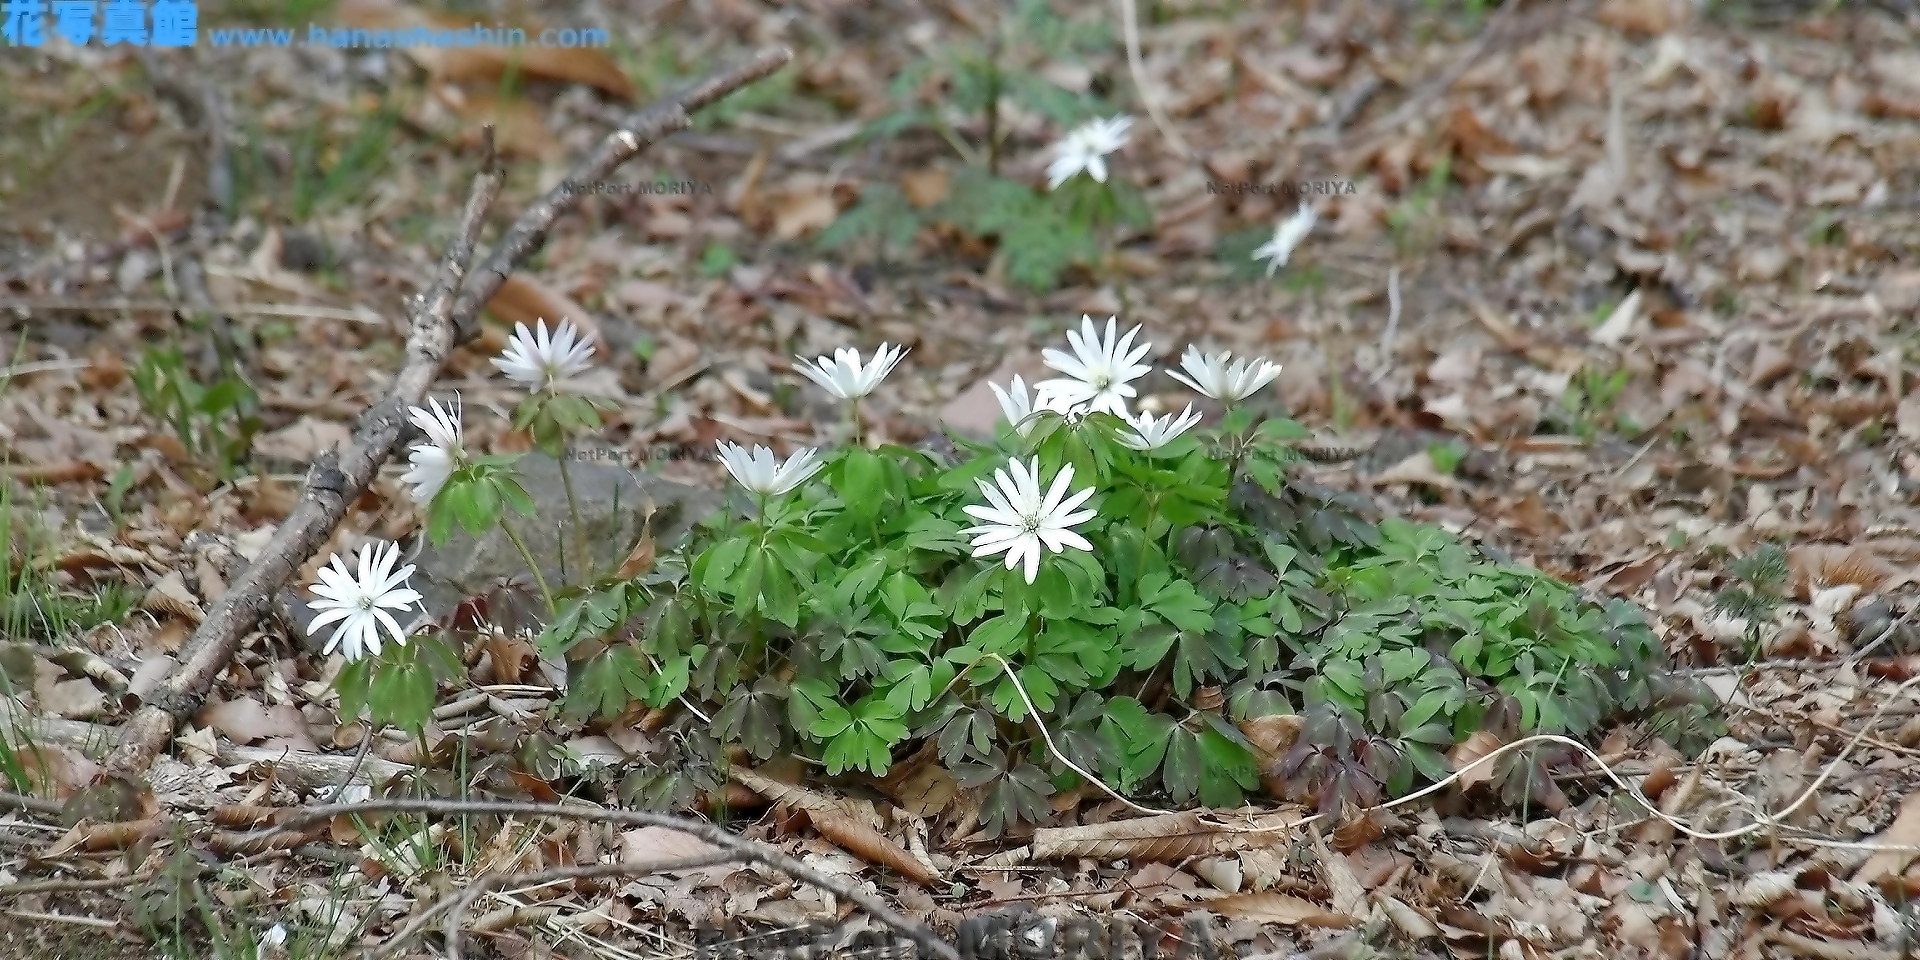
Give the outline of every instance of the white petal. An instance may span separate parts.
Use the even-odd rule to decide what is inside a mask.
[[[1036,533],[1055,552],[1060,552],[1066,547],[1072,547],[1084,551],[1091,552],[1092,546],[1087,540],[1074,531],[1063,529],[1044,528]]]

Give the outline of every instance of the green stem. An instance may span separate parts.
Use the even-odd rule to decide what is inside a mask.
[[[1234,435],[1232,453],[1230,460],[1230,470],[1229,481],[1230,485],[1240,480],[1240,470],[1246,454],[1250,450],[1252,438],[1259,427],[1255,424],[1249,426],[1245,433]]]
[[[574,486],[568,466],[567,452],[563,447],[559,461],[559,467],[569,511],[578,569],[585,578],[584,583],[591,583],[594,577],[590,557],[587,550],[585,535]]]
[[[543,598],[550,617],[557,616],[557,606],[553,595],[537,563],[523,540],[511,527],[503,516],[499,520],[500,528],[517,550],[528,567]]]
[[[852,441],[855,447],[864,449],[863,430],[862,420],[860,414],[860,400],[856,398],[850,401],[850,408]]]

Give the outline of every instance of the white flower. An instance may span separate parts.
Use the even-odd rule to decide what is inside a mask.
[[[871,393],[908,351],[883,343],[876,351],[872,360],[863,366],[858,351],[851,348],[841,348],[830,358],[822,356],[811,361],[796,357],[800,362],[799,371],[838,398],[846,400],[858,399]]]
[[[1303,203],[1294,215],[1279,223],[1271,240],[1252,252],[1252,260],[1269,260],[1267,275],[1271,277],[1279,268],[1287,264],[1295,247],[1311,231],[1317,219],[1317,214],[1311,207]]]
[[[307,627],[309,635],[317,634],[324,625],[340,621],[321,653],[330,655],[337,646],[350,662],[379,653],[382,645],[381,632],[384,627],[397,646],[406,644],[406,633],[388,610],[402,610],[422,600],[420,594],[404,585],[416,568],[411,563],[395,571],[394,566],[401,554],[398,543],[372,540],[359,551],[357,576],[350,572],[343,557],[336,553],[318,573],[321,582],[312,589],[318,599],[307,603],[317,614]]]
[[[1075,407],[1084,406],[1087,412],[1106,412],[1124,416],[1127,398],[1136,397],[1136,390],[1128,384],[1149,372],[1151,368],[1138,362],[1151,348],[1146,342],[1132,347],[1132,340],[1140,329],[1137,325],[1116,340],[1116,318],[1110,317],[1103,339],[1089,316],[1083,315],[1083,326],[1079,332],[1069,331],[1068,338],[1073,354],[1050,348],[1042,352],[1047,366],[1068,376],[1043,381],[1036,385],[1040,406],[1048,408],[1057,403]]]
[[[1131,429],[1131,434],[1121,434],[1121,442],[1132,449],[1144,451],[1157,450],[1178,437],[1201,420],[1199,415],[1189,403],[1184,411],[1177,416],[1170,413],[1158,418],[1144,412],[1134,416],[1123,416]]]
[[[500,356],[492,361],[508,378],[532,391],[550,389],[560,382],[583,371],[592,364],[594,345],[580,336],[571,321],[562,320],[550,336],[543,319],[538,321],[537,332],[519,323],[509,344]]]
[[[1008,570],[1024,561],[1026,583],[1034,582],[1043,547],[1059,553],[1067,547],[1091,551],[1091,544],[1069,528],[1096,516],[1093,510],[1074,511],[1095,493],[1091,486],[1067,496],[1074,470],[1070,464],[1062,467],[1043,497],[1039,479],[1040,463],[1036,456],[1029,465],[1016,460],[994,473],[994,484],[976,480],[991,505],[967,505],[964,510],[982,523],[964,532],[973,537],[975,558],[1005,551]]]
[[[997,384],[989,383],[1001,407],[1006,420],[1023,436],[1031,429],[1033,416],[1040,411],[1052,411],[1068,417],[1079,412],[1079,408],[1060,397],[1036,393],[1034,397],[1030,398],[1025,383],[1019,375],[1014,375],[1009,388],[1004,389]]]
[[[754,493],[771,496],[781,496],[797,487],[825,465],[816,459],[816,451],[812,448],[801,448],[783,463],[776,460],[771,450],[764,446],[755,446],[750,454],[743,446],[722,439],[718,444],[720,458],[731,475],[744,487]]]
[[[410,455],[411,469],[401,477],[402,482],[411,485],[413,498],[423,505],[429,503],[456,470],[464,464],[466,457],[463,445],[463,430],[460,418],[460,407],[457,399],[447,407],[442,407],[437,400],[429,399],[431,409],[414,406],[409,408],[410,420],[427,435],[428,442],[415,445]]]
[[[1054,148],[1057,157],[1048,166],[1049,189],[1056,189],[1079,172],[1086,171],[1095,181],[1106,183],[1108,170],[1104,157],[1117,151],[1126,144],[1133,119],[1123,116],[1103,120],[1095,119],[1071,131]]]
[[[1170,375],[1205,395],[1226,404],[1236,403],[1260,390],[1279,375],[1282,367],[1263,358],[1253,361],[1244,358],[1230,362],[1232,352],[1226,351],[1210,356],[1201,353],[1197,348],[1190,345],[1182,358],[1182,366],[1189,376],[1170,370]]]

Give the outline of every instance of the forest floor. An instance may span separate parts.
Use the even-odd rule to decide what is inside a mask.
[[[1895,3],[1777,5],[1639,0],[1491,4],[1162,2],[1141,7],[1141,65],[1166,126],[1148,117],[1110,6],[1058,11],[1094,39],[1069,60],[1024,33],[996,47],[997,5],[963,0],[628,3],[539,11],[545,22],[609,28],[614,47],[506,62],[498,51],[49,47],[0,54],[0,405],[7,562],[0,577],[13,761],[0,847],[0,939],[69,957],[244,956],[276,925],[289,936],[257,954],[317,959],[390,936],[476,874],[698,852],[699,844],[657,829],[530,818],[478,850],[437,826],[414,863],[344,819],[262,848],[230,833],[327,798],[368,731],[339,720],[328,661],[269,617],[144,779],[103,800],[105,748],[241,568],[297,503],[307,463],[344,440],[402,363],[408,299],[428,286],[478,159],[477,129],[494,122],[508,171],[488,239],[634,108],[770,43],[794,49],[794,65],[724,101],[620,171],[624,183],[691,183],[684,192],[587,195],[492,302],[482,336],[455,351],[434,392],[505,412],[515,399],[489,366],[515,321],[570,316],[599,340],[611,447],[691,484],[719,485],[713,443],[822,444],[838,426],[790,360],[885,341],[913,348],[866,409],[875,437],[913,445],[941,427],[990,428],[999,411],[986,383],[1045,374],[1038,355],[1084,314],[1142,324],[1162,367],[1189,341],[1274,359],[1285,406],[1343,452],[1315,475],[1646,612],[1681,671],[1712,689],[1724,733],[1692,752],[1626,724],[1554,770],[1551,788],[1505,795],[1475,773],[1433,797],[1258,845],[1225,832],[1174,849],[1137,836],[1042,859],[1033,831],[1124,822],[1128,807],[1088,788],[1055,797],[1052,820],[985,841],[964,798],[929,801],[925,775],[807,784],[944,879],[917,885],[745,791],[734,826],[950,935],[968,918],[1015,907],[1063,925],[1116,915],[1155,925],[1161,951],[1319,957],[1909,957],[1920,931],[1906,898],[1920,891],[1920,628],[1920,164],[1920,15]],[[1093,265],[1066,265],[1045,292],[1021,286],[1021,264],[935,215],[986,137],[1002,176],[1039,181],[1060,127],[1032,108],[964,115],[965,63],[996,54],[1008,79],[1118,103],[1136,120],[1112,176],[1141,188],[1153,216]],[[839,937],[878,926],[849,902],[764,868],[733,863],[671,874],[488,891],[469,907],[468,956],[652,957],[693,953],[696,926],[731,916],[764,931],[832,920]],[[420,523],[391,463],[293,582],[370,535],[404,540]],[[489,667],[490,698],[448,690],[442,727],[499,714],[533,726],[549,698],[536,671]],[[366,1],[202,13],[208,25],[407,24],[418,10]],[[1769,620],[1742,626],[1714,605],[1766,543],[1784,548]],[[1248,256],[1303,199],[1319,222],[1275,277]],[[530,441],[495,417],[468,426],[476,450],[518,452]],[[947,122],[862,139],[863,125],[916,105]],[[621,754],[647,737],[573,730],[556,747]],[[556,781],[526,770],[488,787],[504,798],[551,799]],[[398,739],[373,751],[388,770],[422,763],[420,744]],[[1179,406],[1180,384],[1156,374],[1142,402]],[[439,921],[398,955],[439,955]],[[821,233],[863,209],[845,244],[822,246]],[[892,211],[858,201],[887,186],[907,202]],[[213,390],[142,390],[155,374]],[[1163,831],[1212,829],[1177,813]],[[1297,806],[1236,814],[1298,819]]]

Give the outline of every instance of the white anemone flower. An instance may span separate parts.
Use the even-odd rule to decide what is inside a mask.
[[[1230,405],[1240,401],[1260,390],[1279,375],[1282,367],[1263,358],[1251,361],[1246,358],[1231,360],[1230,350],[1207,356],[1190,345],[1183,356],[1181,364],[1187,375],[1168,370],[1170,375],[1210,398]]]
[[[491,362],[510,379],[532,391],[552,389],[559,383],[591,367],[594,345],[584,338],[569,320],[562,320],[550,335],[543,318],[532,331],[523,323],[516,324],[515,332],[505,351]]]
[[[858,351],[852,348],[840,348],[832,358],[822,356],[812,360],[796,357],[801,363],[796,369],[836,397],[845,400],[856,400],[870,394],[908,351],[904,348],[896,347],[883,343],[876,351],[871,361],[863,365]]]
[[[367,656],[380,654],[383,629],[397,645],[405,645],[407,633],[388,610],[404,610],[422,599],[420,594],[405,585],[415,570],[413,563],[394,570],[400,555],[399,544],[386,541],[370,541],[359,550],[357,573],[350,571],[343,557],[336,553],[318,572],[320,582],[311,591],[318,599],[307,602],[316,615],[307,625],[309,635],[316,635],[324,625],[339,622],[321,651],[329,655],[337,648],[351,662]]]
[[[1068,495],[1074,471],[1070,464],[1063,466],[1044,495],[1041,490],[1039,458],[1033,458],[1029,464],[1015,460],[996,472],[991,485],[984,479],[976,481],[991,505],[965,505],[964,511],[982,523],[964,532],[974,538],[974,558],[1005,552],[1007,570],[1025,562],[1024,577],[1029,584],[1035,581],[1043,548],[1058,553],[1069,547],[1091,552],[1091,544],[1070,528],[1096,516],[1095,510],[1075,510],[1096,492],[1090,487]]]
[[[720,459],[734,479],[751,492],[765,496],[780,496],[796,488],[824,466],[813,448],[802,448],[783,462],[776,459],[772,451],[764,446],[755,446],[750,454],[744,447],[722,439],[718,444]]]
[[[1141,327],[1137,325],[1116,339],[1116,318],[1110,316],[1103,339],[1090,316],[1083,315],[1082,330],[1067,332],[1072,354],[1051,347],[1042,352],[1047,366],[1068,376],[1043,381],[1036,385],[1040,406],[1051,409],[1054,404],[1084,408],[1086,412],[1106,412],[1124,416],[1127,411],[1127,399],[1136,396],[1136,391],[1129,383],[1151,371],[1151,367],[1137,362],[1150,351],[1150,343],[1131,344]]]
[[[1189,403],[1184,411],[1178,415],[1170,413],[1158,418],[1144,412],[1137,415],[1124,417],[1130,430],[1120,436],[1121,442],[1132,449],[1143,451],[1157,450],[1171,442],[1202,419]]]
[[[409,407],[410,420],[426,434],[428,442],[415,445],[410,454],[411,469],[401,477],[402,482],[411,485],[413,498],[420,504],[428,504],[451,477],[466,462],[459,402],[457,398],[445,408],[437,400],[429,399],[430,409],[417,406]]]
[[[1108,172],[1105,157],[1121,149],[1128,142],[1128,132],[1133,121],[1130,117],[1118,116],[1107,119],[1096,119],[1072,130],[1054,147],[1055,158],[1048,166],[1049,190],[1056,189],[1083,170],[1097,182],[1106,183]]]
[[[1304,202],[1292,216],[1278,224],[1271,240],[1253,251],[1252,260],[1269,260],[1267,276],[1271,277],[1281,267],[1287,265],[1294,250],[1302,239],[1311,231],[1317,220],[1317,212]]]
[[[1008,388],[1004,389],[997,384],[989,383],[1000,405],[1006,420],[1023,436],[1031,429],[1033,417],[1039,412],[1051,411],[1071,418],[1081,412],[1079,407],[1067,402],[1060,397],[1036,393],[1031,398],[1025,383],[1019,375],[1015,375]]]

